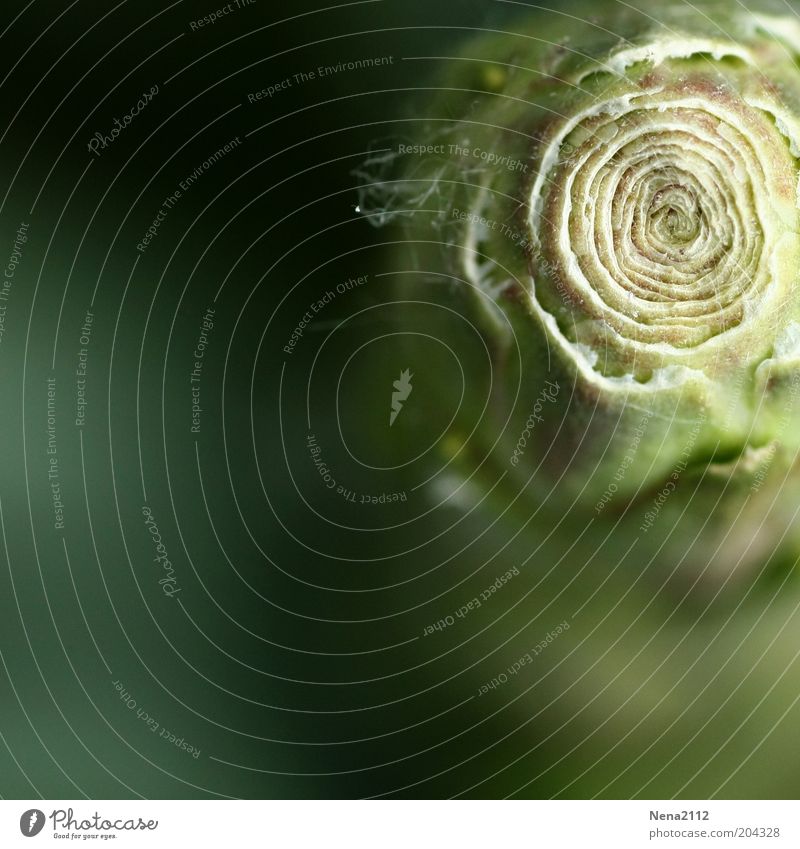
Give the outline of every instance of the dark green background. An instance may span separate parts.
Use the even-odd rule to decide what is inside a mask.
[[[337,480],[362,493],[412,491],[420,464],[392,472],[365,469],[341,448],[336,403],[348,445],[363,462],[388,466],[429,446],[414,436],[447,426],[452,398],[442,398],[425,372],[436,361],[435,339],[404,349],[392,342],[394,308],[383,242],[392,237],[357,214],[359,167],[372,151],[414,139],[413,89],[431,85],[437,60],[402,58],[452,56],[472,28],[512,26],[521,9],[510,4],[387,0],[327,8],[311,2],[281,6],[260,0],[195,33],[188,23],[216,9],[205,2],[36,2],[2,7],[3,97],[0,262],[9,254],[20,221],[30,225],[0,344],[0,489],[3,541],[0,551],[0,795],[19,798],[453,796],[707,795],[733,774],[722,795],[758,792],[738,765],[792,703],[796,687],[785,676],[764,705],[758,702],[795,652],[784,632],[769,662],[663,774],[659,769],[718,707],[704,699],[687,707],[753,622],[768,614],[714,689],[727,697],[773,636],[796,617],[790,591],[739,609],[730,642],[713,643],[738,599],[684,603],[681,594],[661,596],[632,631],[627,626],[660,589],[643,576],[646,564],[603,555],[600,536],[544,542],[548,531],[517,514],[485,535],[492,513],[462,521],[450,507],[432,513],[419,490],[401,505],[354,505],[322,488],[306,447],[308,430],[315,433]],[[476,691],[586,601],[582,615],[537,666],[496,692],[476,699]],[[54,528],[47,476],[46,378],[56,377],[56,435],[66,519],[63,532]],[[167,195],[215,150],[238,135],[244,142],[202,176],[171,210],[145,254],[135,248]],[[312,80],[251,104],[246,95],[319,65],[379,56],[394,56],[393,64]],[[190,374],[200,322],[223,282],[203,371],[201,433],[191,434]],[[369,282],[327,306],[290,357],[282,352],[288,336],[311,303],[342,280],[365,275]],[[796,793],[796,767],[777,733],[758,749],[750,768],[770,772],[786,796]],[[75,427],[75,371],[81,327],[95,289],[85,428]],[[520,572],[492,602],[444,632],[422,637],[425,627],[452,613],[513,566]],[[157,521],[182,591],[166,598],[141,511],[146,504]],[[97,159],[85,147],[95,131],[106,132],[155,83],[160,94]],[[115,681],[161,726],[202,751],[198,759],[154,734],[120,698]],[[395,428],[387,428],[392,381],[410,366],[416,388]],[[722,745],[754,705],[759,709],[733,746]]]

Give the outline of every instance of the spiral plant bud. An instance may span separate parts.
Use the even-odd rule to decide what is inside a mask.
[[[398,151],[398,170],[364,201],[404,228],[398,264],[415,255],[416,296],[460,304],[492,350],[491,425],[482,424],[483,448],[497,458],[514,457],[509,472],[531,491],[559,492],[589,508],[611,492],[618,507],[646,501],[667,481],[699,475],[730,493],[754,492],[753,481],[770,477],[783,486],[798,449],[797,398],[800,381],[800,68],[800,24],[777,7],[755,11],[731,4],[660,7],[656,18],[622,3],[584,12],[534,14],[509,31],[485,33],[448,62],[435,97]],[[529,417],[546,383],[561,388],[545,416]],[[513,453],[521,432],[526,432],[525,451]]]

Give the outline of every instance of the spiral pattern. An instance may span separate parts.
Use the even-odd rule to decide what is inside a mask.
[[[747,352],[755,352],[747,317],[775,315],[787,291],[780,274],[797,250],[797,151],[788,125],[780,118],[780,104],[757,103],[728,85],[716,71],[685,77],[677,73],[669,83],[652,71],[632,93],[596,102],[560,123],[545,146],[531,196],[529,224],[535,245],[532,273],[536,296],[570,342],[612,352],[610,357],[596,357],[596,368],[610,375],[630,375],[644,381],[666,361],[708,371],[720,358],[720,351],[745,335]]]

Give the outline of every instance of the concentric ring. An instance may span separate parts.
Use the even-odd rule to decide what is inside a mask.
[[[796,161],[773,116],[723,86],[711,87],[705,79],[596,103],[559,127],[546,146],[531,196],[529,224],[534,245],[532,269],[536,298],[571,343],[614,345],[608,373],[646,379],[668,353],[684,357],[686,365],[704,369],[716,354],[708,349],[745,324],[749,315],[776,308],[781,291],[773,259],[788,235],[796,237]]]

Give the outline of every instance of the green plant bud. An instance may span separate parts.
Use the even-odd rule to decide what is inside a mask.
[[[797,782],[797,768],[781,751],[798,726],[795,716],[781,713],[797,696],[790,672],[796,654],[800,408],[800,24],[788,4],[648,4],[586,4],[564,10],[527,10],[513,24],[483,33],[442,63],[440,76],[421,92],[392,153],[374,156],[360,205],[392,247],[393,310],[408,347],[396,361],[414,374],[415,394],[391,436],[408,440],[404,459],[426,454],[431,474],[415,473],[413,485],[434,503],[439,560],[458,587],[483,570],[517,568],[528,589],[486,599],[476,643],[465,649],[470,665],[497,643],[491,662],[474,673],[477,710],[502,704],[496,737],[507,735],[507,714],[519,717],[520,760],[499,771],[491,792],[558,795],[786,795]],[[548,640],[560,622],[570,625],[521,673],[524,651],[494,665],[506,648],[532,633]],[[775,707],[758,729],[742,722],[766,692]],[[550,765],[545,748],[563,733]],[[465,639],[455,620],[452,641]]]
[[[469,436],[473,458],[488,455],[522,486],[594,507],[611,489],[616,507],[651,500],[663,487],[699,474],[714,480],[706,486],[747,498],[768,479],[783,485],[799,448],[798,399],[800,392],[800,212],[798,205],[800,154],[800,25],[781,6],[757,12],[730,4],[660,6],[657,18],[619,3],[585,21],[579,12],[535,14],[502,32],[485,32],[449,62],[408,137],[397,148],[391,171],[362,198],[362,206],[378,224],[391,221],[403,229],[394,267],[417,274],[399,274],[404,299],[438,303],[466,317],[490,352],[491,376],[475,382],[453,430],[451,447]],[[424,323],[422,308],[409,308],[405,321]],[[445,321],[438,333],[456,333]]]

